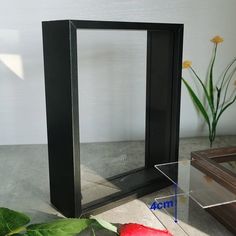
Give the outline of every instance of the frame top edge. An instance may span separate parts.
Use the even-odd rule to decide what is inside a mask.
[[[143,30],[147,30],[172,29],[180,29],[184,27],[184,24],[180,23],[166,23],[146,22],[138,22],[118,21],[104,21],[84,20],[80,20],[64,19],[62,20],[58,20],[42,21],[42,24],[53,24],[68,23],[72,24],[75,28],[80,29],[87,29],[91,28],[98,29],[130,29]]]

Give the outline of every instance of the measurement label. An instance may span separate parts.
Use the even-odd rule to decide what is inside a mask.
[[[174,208],[171,214],[173,213],[174,222],[177,223],[178,223],[177,216],[177,209],[178,211],[177,203],[178,205],[177,196],[177,189],[178,187],[176,183],[174,183],[174,195],[164,197],[157,199],[153,202],[149,208],[151,210],[158,210],[170,208]]]
[[[160,202],[154,201],[150,207],[151,210],[160,210],[164,208],[165,210],[165,208],[169,208],[174,207],[174,202],[171,200],[167,201],[164,201]]]

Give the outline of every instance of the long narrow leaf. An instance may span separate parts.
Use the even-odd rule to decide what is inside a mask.
[[[212,114],[214,114],[214,106],[211,100],[206,87],[195,71],[191,66],[190,68],[191,70],[194,74],[201,85],[203,89],[204,93],[206,97],[211,110]]]
[[[217,46],[217,44],[215,44],[215,47],[213,51],[212,59],[210,65],[209,81],[209,94],[211,102],[213,105],[214,108],[214,94],[213,79],[213,69],[216,56]]]
[[[230,69],[236,61],[236,56],[227,66],[225,69],[223,74],[221,83],[220,87],[221,91],[223,86],[224,86],[224,82],[227,74]]]
[[[236,86],[231,93],[228,98],[225,102],[226,103],[230,102],[234,97],[236,93]]]
[[[198,98],[196,94],[194,92],[188,83],[182,78],[182,80],[184,83],[192,99],[203,116],[207,123],[210,128],[210,121],[207,113],[204,107],[201,102]]]
[[[223,107],[225,103],[228,90],[229,85],[236,71],[236,67],[235,66],[234,71],[233,69],[229,75],[228,74],[227,82],[224,94],[224,96],[221,108]]]
[[[217,124],[219,120],[219,119],[225,110],[236,101],[236,95],[235,95],[234,99],[226,105],[224,107],[220,112],[218,116],[217,117],[216,122],[216,126]]]
[[[221,88],[218,88],[216,85],[217,94],[217,98],[216,107],[213,120],[215,120],[216,117],[218,112],[220,100],[221,94]]]

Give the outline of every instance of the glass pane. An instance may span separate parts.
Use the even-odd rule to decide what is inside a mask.
[[[146,31],[104,30],[77,30],[78,46],[78,75],[79,97],[80,154],[81,162],[82,203],[85,204],[101,198],[121,191],[119,187],[111,181],[118,176],[128,172],[143,168],[145,164],[145,120],[146,98],[146,55],[147,35]]]
[[[236,195],[225,188],[210,177],[193,166],[191,161],[179,161],[181,162],[170,163],[158,165],[155,166],[157,169],[159,171],[174,183],[185,193],[186,193],[203,208],[206,208],[223,204],[231,203],[236,201]]]
[[[149,202],[148,205],[152,212],[165,226],[172,234],[184,236],[185,235],[199,235],[203,236],[212,235],[217,236],[228,235],[232,235],[219,223],[208,213],[210,208],[205,209],[200,207],[188,194],[178,194],[175,198],[168,196],[161,199],[156,199],[156,203],[154,206],[153,202]],[[155,206],[163,206],[156,209],[155,210]],[[173,186],[170,187],[172,190]]]
[[[236,173],[236,161],[230,161],[228,162],[227,162],[217,163],[223,166],[223,167],[229,170],[234,173]]]

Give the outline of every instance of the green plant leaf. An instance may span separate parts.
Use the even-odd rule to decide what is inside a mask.
[[[200,78],[192,67],[190,67],[191,71],[193,72],[196,77],[198,81],[201,85],[203,89],[204,93],[206,97],[211,110],[212,114],[214,114],[214,106],[209,95],[206,87]]]
[[[218,112],[220,100],[221,94],[221,88],[218,88],[216,85],[217,95],[217,99],[215,111],[213,115],[213,122],[215,120]]]
[[[194,102],[201,113],[206,121],[210,129],[210,121],[207,113],[204,107],[201,102],[198,98],[197,96],[192,89],[188,83],[182,78],[182,80],[184,83],[186,87],[187,88],[190,95],[193,101]]]
[[[236,71],[236,66],[228,75],[226,81],[227,81],[226,84],[224,95],[223,101],[221,107],[222,110],[223,108],[223,107],[225,104],[228,91],[229,86],[232,79]]]
[[[67,218],[69,219],[62,219],[53,221],[48,223],[38,224],[31,225],[26,228],[27,230],[24,236],[72,236],[77,234],[84,230],[96,221],[92,219],[73,219]]]
[[[213,78],[213,69],[215,61],[217,49],[217,44],[215,44],[215,47],[213,51],[212,59],[210,63],[210,67],[209,80],[209,93],[210,99],[213,107],[214,109],[214,93]]]
[[[91,219],[95,219],[102,227],[109,230],[109,231],[113,231],[113,232],[117,233],[117,227],[110,223],[101,219],[94,217],[96,216],[91,216]]]
[[[21,213],[11,210],[7,208],[0,208],[0,236],[12,235],[14,232],[15,234],[17,233],[24,229],[23,225],[24,226],[30,222],[30,218],[27,216]]]
[[[92,230],[93,236],[96,236],[94,229],[92,227]]]
[[[221,91],[222,89],[223,88],[226,76],[228,73],[228,72],[236,61],[236,57],[234,58],[233,59],[226,67],[223,74],[222,79],[220,86]]]
[[[236,95],[233,100],[223,107],[223,108],[220,112],[216,120],[216,126],[218,122],[219,120],[219,119],[225,110],[230,106],[236,101]]]

